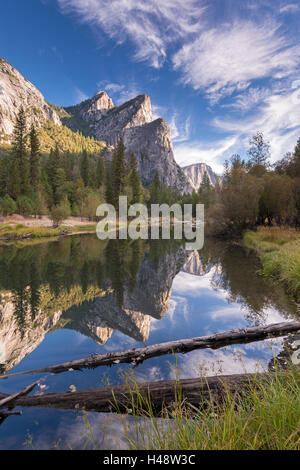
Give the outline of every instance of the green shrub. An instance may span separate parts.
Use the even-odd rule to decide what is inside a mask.
[[[17,206],[16,202],[7,194],[0,200],[0,204],[1,212],[5,215],[11,215],[17,212],[18,209]]]

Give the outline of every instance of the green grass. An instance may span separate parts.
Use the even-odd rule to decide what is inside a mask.
[[[245,246],[256,251],[260,257],[262,264],[261,274],[266,277],[275,279],[284,284],[287,290],[296,300],[300,300],[300,232],[291,229],[279,228],[263,228],[255,232],[248,231],[244,235],[243,241]]]
[[[157,418],[153,413],[151,403],[148,397],[140,393],[138,385],[131,382],[131,391],[133,385],[132,403],[129,412],[134,416],[131,421],[125,416],[122,420],[123,430],[129,450],[300,450],[300,381],[299,370],[295,369],[281,374],[270,375],[264,380],[256,380],[254,384],[249,381],[249,387],[246,392],[239,396],[226,392],[224,401],[216,405],[212,399],[196,409],[180,399],[180,392],[177,401],[171,410],[163,410],[161,417]],[[102,431],[93,429],[89,422],[88,415],[85,415],[85,446],[89,443],[95,449],[100,448]]]
[[[86,232],[95,232],[96,228],[96,225],[80,225],[72,227],[68,226],[61,226],[56,228],[46,227],[26,227],[21,224],[16,225],[10,224],[6,224],[4,225],[0,225],[0,240],[7,240],[5,241],[28,239],[36,239],[48,237],[56,237],[63,234],[67,233]]]

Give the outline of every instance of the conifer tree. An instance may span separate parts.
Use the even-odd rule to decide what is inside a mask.
[[[132,201],[131,201],[133,204],[142,202],[141,201],[142,189],[142,185],[140,179],[138,171],[138,166],[137,161],[133,153],[133,151],[130,156],[130,176],[129,178],[132,191]]]
[[[13,135],[13,148],[14,152],[15,162],[18,167],[19,176],[15,176],[20,179],[20,190],[22,194],[27,192],[29,188],[28,162],[26,148],[26,115],[25,111],[23,107],[21,107],[17,116],[16,121],[14,128]],[[15,174],[18,172],[15,170]]]
[[[82,154],[80,168],[81,176],[85,186],[89,186],[90,175],[89,160],[89,158],[86,150],[85,148]]]
[[[34,126],[32,126],[30,134],[30,181],[32,189],[36,192],[37,192],[39,186],[40,172],[40,155],[39,153],[40,149],[39,140]]]
[[[110,165],[109,164],[106,168],[105,175],[105,199],[108,204],[114,204],[115,201],[114,201],[113,180],[112,170],[110,167]]]
[[[103,158],[101,157],[100,156],[97,163],[96,174],[96,180],[97,188],[99,188],[103,185],[104,181],[105,171]]]
[[[249,142],[250,146],[248,151],[249,161],[249,165],[252,166],[259,165],[267,167],[269,164],[268,160],[270,156],[270,146],[268,142],[265,142],[263,132],[257,132],[257,134],[252,137]]]
[[[113,156],[112,168],[113,174],[113,193],[114,203],[117,208],[118,205],[119,196],[123,193],[125,182],[126,171],[125,160],[125,149],[124,145],[123,138],[121,137],[118,144]]]

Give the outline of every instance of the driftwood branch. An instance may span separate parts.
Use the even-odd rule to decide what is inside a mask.
[[[39,383],[39,381],[36,382],[27,387],[23,390],[12,395],[7,395],[3,398],[0,401],[0,408],[10,408],[15,406],[14,404],[16,400],[17,399],[24,396],[28,395]],[[0,413],[4,413],[2,412],[0,412]]]
[[[229,345],[236,344],[241,344],[264,340],[269,338],[283,336],[297,332],[300,328],[300,322],[289,322],[279,323],[261,327],[253,327],[233,330],[202,337],[173,341],[149,346],[142,348],[135,348],[126,351],[106,354],[96,354],[82,359],[53,366],[12,374],[0,376],[3,379],[16,376],[37,373],[43,373],[47,372],[56,374],[72,370],[80,370],[84,368],[93,368],[123,363],[133,363],[135,366],[150,358],[177,353],[187,353],[194,350],[207,348],[216,349]]]
[[[149,411],[148,403],[151,403],[151,408],[156,416],[160,415],[162,410],[172,408],[175,403],[186,403],[201,409],[210,399],[217,403],[221,402],[227,392],[242,395],[249,387],[268,379],[271,374],[265,373],[258,374],[249,374],[222,376],[180,380],[154,382],[139,384],[128,384],[124,386],[119,386],[82,391],[48,394],[25,397],[18,396],[14,401],[15,405],[27,407],[53,408],[63,410],[81,410],[103,412],[131,413],[135,403],[139,403],[138,409]]]

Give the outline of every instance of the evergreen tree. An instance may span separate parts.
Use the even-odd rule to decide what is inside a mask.
[[[113,177],[113,193],[114,203],[117,208],[118,206],[119,196],[123,193],[124,189],[126,172],[125,159],[125,149],[124,144],[122,136],[119,141],[118,145],[114,153],[112,165]]]
[[[265,142],[264,137],[262,132],[257,132],[257,134],[252,137],[249,142],[250,146],[248,151],[249,161],[249,165],[252,166],[259,165],[267,167],[269,164],[268,160],[270,156],[270,146],[268,142]]]
[[[130,156],[130,176],[129,178],[132,191],[132,199],[131,203],[133,204],[142,202],[141,201],[142,191],[142,186],[139,175],[138,170],[138,166],[137,161],[133,153],[133,151]]]
[[[21,185],[20,168],[16,157],[12,159],[12,161],[10,165],[8,177],[8,192],[9,196],[15,200],[21,195]]]
[[[112,174],[112,170],[110,167],[110,165],[109,164],[106,168],[105,175],[105,199],[108,204],[114,204],[114,198],[113,183],[112,179],[113,175]]]
[[[97,188],[99,188],[103,185],[104,181],[105,171],[104,165],[104,161],[102,157],[99,157],[97,164],[96,173],[96,182]]]
[[[81,161],[80,169],[81,175],[83,181],[85,186],[89,186],[90,174],[89,156],[88,155],[86,150],[84,150],[82,154]]]
[[[14,152],[15,162],[19,169],[20,189],[22,194],[28,191],[29,187],[28,162],[27,158],[26,145],[26,115],[25,111],[23,107],[21,107],[16,119],[13,134],[13,148]]]
[[[34,191],[37,191],[39,186],[40,172],[40,153],[39,155],[40,147],[38,137],[34,126],[33,125],[30,134],[30,180],[31,186]]]
[[[60,160],[60,155],[59,150],[57,144],[55,150],[51,149],[49,158],[47,164],[47,172],[48,182],[51,188],[53,203],[55,205],[57,205],[59,201],[59,190],[58,192],[59,185],[58,176],[59,178]]]

